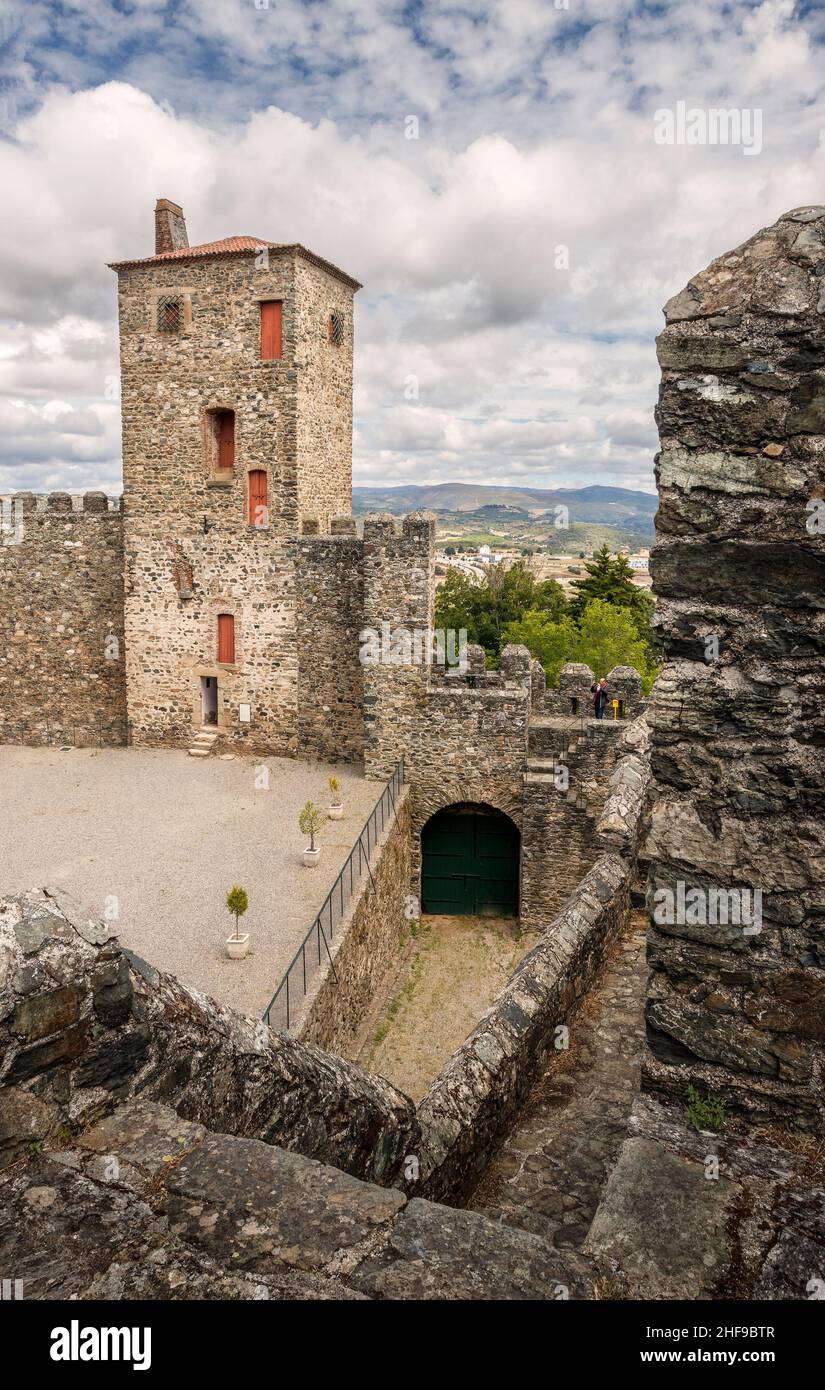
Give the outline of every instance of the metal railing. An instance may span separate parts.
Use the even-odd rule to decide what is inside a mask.
[[[342,921],[348,903],[366,868],[374,889],[370,860],[371,854],[390,816],[395,814],[397,800],[404,782],[404,765],[401,759],[390,777],[350,853],[263,1014],[263,1020],[271,1027],[279,1031],[289,1030],[297,1008],[305,997],[312,974],[319,968],[325,955],[329,961],[333,977],[338,982],[330,948],[336,928]]]

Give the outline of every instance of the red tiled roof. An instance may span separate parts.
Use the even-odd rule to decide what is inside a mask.
[[[207,258],[217,258],[229,255],[253,253],[265,247],[279,254],[297,254],[355,289],[361,289],[360,283],[334,265],[299,244],[278,244],[255,237],[243,235],[229,237],[216,241],[195,246],[180,248],[146,257],[110,263],[110,268],[116,271],[158,264]]]

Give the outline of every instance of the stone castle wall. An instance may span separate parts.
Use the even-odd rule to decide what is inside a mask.
[[[331,760],[361,759],[364,746],[363,691],[363,668],[359,660],[359,634],[363,624],[363,542],[356,536],[353,518],[338,518],[332,522],[335,533],[329,536],[304,536],[296,543],[297,719],[298,748],[301,753]]]
[[[315,517],[323,533],[329,531],[331,518],[351,512],[352,474],[353,289],[305,259],[296,256],[295,265],[296,308],[299,318],[300,361],[297,365],[296,407],[297,411],[296,460],[299,517]],[[340,319],[341,342],[331,340],[330,322],[333,313]]]
[[[568,720],[549,718],[530,721],[531,757],[524,777],[522,821],[522,926],[527,930],[538,930],[561,909],[564,902],[591,868],[596,857],[596,829],[622,737],[630,726],[611,721],[590,720],[571,733]],[[567,773],[559,780],[559,768]]]
[[[609,785],[609,793],[591,838],[595,860],[555,916],[544,920],[542,933],[491,1007],[434,1080],[417,1110],[422,1133],[421,1193],[438,1201],[461,1201],[468,1195],[489,1163],[514,1114],[523,1106],[559,1040],[558,1027],[565,1024],[589,988],[607,943],[626,921],[631,889],[635,878],[649,774],[646,727],[640,722],[626,727]]]
[[[720,1096],[728,1110],[821,1132],[825,1127],[825,944],[822,744],[825,740],[823,613],[825,609],[825,525],[815,521],[825,510],[825,350],[823,346],[825,207],[797,209],[703,271],[665,306],[667,325],[658,342],[662,381],[658,410],[661,450],[657,465],[660,505],[651,568],[666,662],[650,703],[656,793],[649,844],[651,929],[646,1085],[682,1098],[688,1084]],[[711,913],[708,893],[738,894],[740,920]],[[755,893],[762,893],[761,922],[755,922]]]
[[[73,509],[69,494],[59,493],[38,500],[30,494],[18,494],[5,514],[8,527],[0,537],[0,742],[98,744],[125,744],[126,736],[123,599],[123,529],[121,512],[110,509],[103,493],[86,493],[80,509]]]

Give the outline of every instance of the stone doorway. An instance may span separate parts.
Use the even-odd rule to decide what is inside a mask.
[[[519,879],[520,837],[518,829],[508,816],[488,805],[462,802],[444,809],[432,816],[422,830],[422,911],[430,914],[517,916],[519,911]]]
[[[217,676],[202,676],[200,680],[201,692],[201,723],[206,726],[217,726],[218,699]]]

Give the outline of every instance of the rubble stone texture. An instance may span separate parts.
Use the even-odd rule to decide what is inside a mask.
[[[405,1153],[418,1148],[419,1132],[413,1103],[380,1077],[369,1076],[356,1066],[233,1012],[159,971],[118,945],[105,925],[93,920],[59,888],[4,899],[0,908],[0,1168],[26,1155],[30,1145],[75,1133],[131,1096],[155,1099],[173,1106],[183,1117],[229,1133],[294,1149],[374,1181],[389,1183],[400,1172]]]
[[[91,492],[74,501],[63,492],[39,501],[31,494],[18,494],[7,516],[20,522],[0,535],[0,742],[35,744],[69,742],[77,745],[118,744],[126,742],[126,703],[124,657],[123,535],[121,513],[110,509],[103,493]]]
[[[647,1087],[681,1097],[689,1083],[720,1096],[728,1110],[817,1132],[825,1130],[825,852],[823,772],[825,654],[825,206],[794,210],[695,277],[666,307],[667,326],[657,342],[663,377],[657,413],[662,447],[656,464],[661,503],[651,567],[667,661],[649,708],[656,789],[649,840],[650,892],[675,887],[762,890],[762,930],[697,920],[650,925]]]
[[[406,1197],[401,1191],[359,1181],[334,1168],[259,1141],[210,1132],[201,1124],[184,1121],[165,1105],[133,1100],[73,1141],[0,1178],[0,1242],[27,1299],[164,1299],[255,1300],[358,1299],[530,1299],[550,1301],[587,1297],[592,1287],[585,1263],[523,1231],[504,1232],[481,1216]]]

